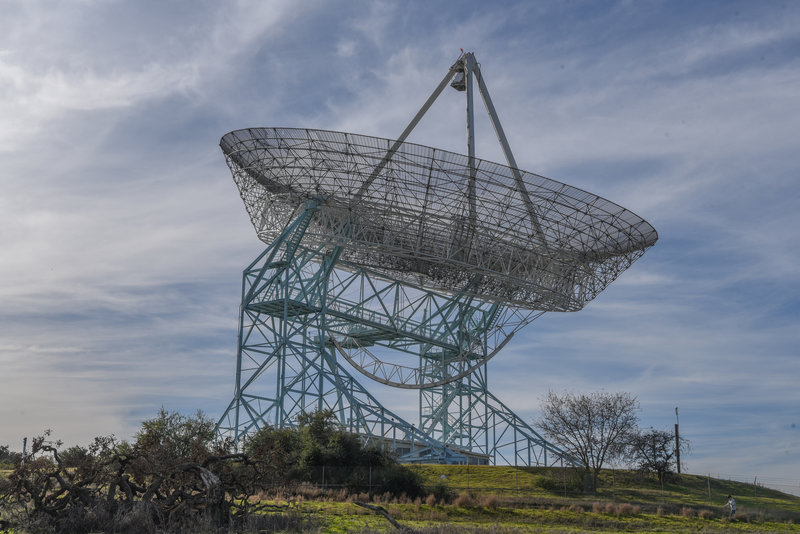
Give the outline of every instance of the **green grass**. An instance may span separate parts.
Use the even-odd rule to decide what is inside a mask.
[[[445,465],[420,465],[410,467],[421,474],[427,485],[434,484],[442,480],[442,475],[446,476],[442,482],[453,488],[476,490],[486,493],[501,493],[511,491],[518,491],[531,496],[550,496],[554,493],[543,488],[547,487],[547,480],[553,480],[553,485],[558,483],[560,474],[551,469],[545,468],[518,468],[507,466],[467,466]]]
[[[740,508],[768,508],[781,509],[800,513],[800,498],[767,488],[739,482],[714,479],[701,476],[684,474],[662,485],[655,477],[628,470],[605,470],[600,473],[597,494],[589,498],[611,499],[623,502],[658,504],[673,504],[695,506],[721,506],[725,504],[727,495],[734,495]],[[573,471],[556,468],[533,467],[420,465],[411,467],[421,475],[428,486],[436,484],[445,475],[444,483],[458,490],[466,489],[484,494],[511,495],[554,498],[564,497],[564,482],[566,478],[568,499],[586,498],[581,484],[575,484],[579,475]]]
[[[518,506],[499,506],[493,509],[478,505],[470,506],[412,504],[387,504],[383,505],[392,516],[403,525],[423,532],[427,530],[441,533],[472,532],[476,533],[533,532],[566,533],[589,532],[618,532],[622,531],[647,533],[700,532],[708,533],[739,532],[800,532],[800,525],[771,521],[757,521],[751,518],[746,520],[728,521],[720,517],[705,519],[678,514],[632,513],[628,515],[618,515],[614,513],[598,513],[575,507],[553,507],[545,508]],[[296,504],[295,512],[322,519],[321,532],[329,533],[350,532],[391,532],[395,529],[381,517],[348,502],[323,502],[315,501]]]
[[[464,532],[473,534],[535,532],[562,533],[609,532],[668,533],[691,532],[716,533],[751,533],[800,532],[800,498],[749,484],[711,479],[711,507],[709,503],[709,480],[705,477],[686,474],[662,487],[656,479],[628,471],[603,471],[597,496],[575,491],[575,474],[566,473],[568,496],[564,497],[563,486],[565,472],[559,469],[468,466],[419,465],[411,467],[422,476],[427,486],[431,488],[443,482],[453,495],[470,494],[472,499],[462,498],[449,504],[426,504],[424,500],[380,503],[400,523],[421,533],[452,534]],[[383,517],[349,502],[325,501],[323,496],[314,493],[310,499],[294,504],[294,511],[320,520],[320,532],[394,532],[394,528]],[[740,514],[737,520],[729,521],[723,506],[729,493],[736,496]]]
[[[800,532],[800,498],[750,484],[712,479],[694,475],[684,475],[662,486],[655,478],[624,470],[608,470],[601,473],[598,492],[595,496],[583,493],[580,478],[575,472],[553,468],[517,468],[505,466],[462,466],[420,465],[411,467],[420,474],[428,488],[444,483],[452,495],[469,494],[473,503],[459,506],[455,503],[426,504],[424,500],[380,503],[401,524],[425,534],[489,534],[532,532],[567,534],[591,532],[677,533],[682,532],[725,533],[755,533]],[[330,501],[312,487],[305,500],[301,498],[291,506],[291,513],[310,518],[317,526],[311,531],[330,533],[359,532],[397,532],[386,519],[351,502],[335,501],[332,491]],[[736,496],[740,520],[728,521],[722,507],[728,494]],[[567,484],[567,497],[563,494],[565,480]],[[699,513],[708,514],[707,518],[698,517]],[[471,499],[462,498],[462,504]]]

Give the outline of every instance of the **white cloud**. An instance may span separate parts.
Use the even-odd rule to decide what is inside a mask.
[[[353,56],[355,53],[357,45],[353,40],[347,39],[338,42],[336,46],[336,52],[339,56],[348,58]]]
[[[30,6],[19,13],[11,30],[0,41],[0,86],[3,98],[0,102],[0,113],[5,119],[0,129],[0,152],[21,149],[43,128],[68,112],[128,108],[144,100],[197,91],[222,77],[241,60],[239,56],[249,57],[255,52],[254,41],[280,33],[280,22],[286,23],[305,10],[289,2],[242,2],[237,4],[221,6],[212,11],[196,10],[193,4],[186,5],[186,15],[195,22],[193,27],[165,28],[166,34],[154,34],[165,21],[149,26],[154,22],[153,14],[134,5],[108,4],[92,5],[56,4],[40,10]],[[97,19],[99,12],[115,20],[111,25]]]

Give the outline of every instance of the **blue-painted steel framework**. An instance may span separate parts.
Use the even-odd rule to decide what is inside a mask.
[[[461,380],[420,390],[421,424],[417,427],[383,406],[341,363],[336,352],[367,345],[418,359],[423,375],[440,379],[449,373],[443,353],[459,351],[459,344],[488,335],[500,320],[506,325],[525,323],[532,317],[493,303],[482,303],[467,295],[447,295],[431,292],[339,260],[341,248],[304,248],[303,235],[317,212],[316,202],[308,202],[278,238],[244,271],[240,314],[235,393],[218,425],[218,435],[237,443],[259,428],[293,426],[299,413],[325,409],[333,410],[342,425],[374,445],[398,449],[402,461],[462,463],[485,460],[522,465],[561,465],[562,453],[487,391],[485,362]],[[346,235],[346,225],[339,230]]]
[[[510,341],[515,332],[546,311],[576,311],[592,299],[658,240],[654,228],[635,214],[602,198],[518,168],[473,54],[461,55],[397,140],[310,129],[256,128],[229,132],[220,142],[257,234],[269,247],[244,271],[234,398],[217,424],[217,434],[237,445],[252,432],[267,425],[279,427],[293,426],[300,412],[331,409],[344,427],[379,446],[394,448],[403,462],[502,463],[517,465],[561,465],[576,461],[549,443],[488,391],[487,362]],[[467,157],[404,141],[449,82],[467,95]],[[386,408],[354,378],[349,368],[386,385],[419,390],[419,425],[411,424]],[[504,166],[475,158],[473,83],[477,85],[508,164]]]

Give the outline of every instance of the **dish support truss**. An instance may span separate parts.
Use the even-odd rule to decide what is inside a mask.
[[[340,260],[341,247],[303,247],[303,235],[318,211],[314,201],[307,203],[274,242],[245,269],[243,277],[234,396],[217,425],[218,438],[231,440],[237,448],[247,436],[263,426],[292,427],[300,413],[326,409],[332,410],[344,428],[361,436],[369,444],[396,450],[401,462],[448,463],[495,463],[517,465],[565,465],[575,461],[547,441],[487,390],[486,351],[497,344],[487,337],[507,338],[539,314],[514,310],[495,303],[479,302],[465,294],[444,294],[431,292]],[[420,425],[415,426],[387,408],[363,387],[341,363],[339,356],[366,346],[417,362],[418,372],[429,383],[448,382],[419,390]],[[455,370],[447,367],[448,355],[462,353],[463,343],[469,343],[476,358],[485,362],[459,380],[446,382]],[[380,360],[371,370],[380,375]]]

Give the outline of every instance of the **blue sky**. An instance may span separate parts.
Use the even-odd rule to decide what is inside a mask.
[[[789,2],[216,2],[28,1],[0,0],[0,442],[19,449],[22,438],[50,428],[69,445],[109,432],[126,439],[159,408],[219,415],[232,396],[240,272],[261,250],[218,147],[219,137],[231,130],[251,126],[309,127],[397,137],[463,47],[477,56],[520,167],[604,196],[646,218],[660,233],[659,243],[580,313],[543,315],[489,364],[490,383],[499,396],[527,420],[537,417],[539,400],[549,391],[627,391],[640,398],[642,426],[670,427],[680,406],[682,434],[694,443],[687,470],[753,479],[800,493],[800,297],[800,141],[800,4]],[[408,140],[464,153],[463,96],[448,90]],[[500,162],[503,156],[482,111],[478,120],[477,155]],[[414,420],[416,399],[376,387],[390,407]]]

